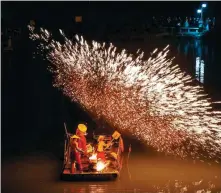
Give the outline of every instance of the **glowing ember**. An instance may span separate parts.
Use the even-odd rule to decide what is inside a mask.
[[[98,161],[96,167],[96,169],[98,172],[103,170],[106,166],[106,164],[101,161]]]
[[[147,61],[143,60],[144,53],[137,52],[136,56],[127,54],[125,49],[118,54],[114,45],[107,46],[94,41],[90,45],[81,37],[76,36],[76,42],[74,43],[65,37],[64,33],[60,30],[65,42],[62,44],[52,39],[51,35],[47,30],[41,29],[39,34],[33,32],[33,29],[29,26],[31,32],[30,38],[34,40],[40,40],[39,49],[46,52],[46,57],[52,64],[50,70],[54,76],[54,86],[58,87],[72,100],[80,104],[84,110],[88,111],[93,118],[99,119],[103,119],[114,127],[122,131],[129,132],[158,150],[169,154],[178,155],[184,158],[189,155],[194,158],[221,159],[221,112],[217,112],[212,110],[210,99],[204,95],[202,86],[194,86],[191,77],[182,72],[178,66],[172,64],[172,59],[167,59],[168,47],[158,53],[156,48]]]
[[[92,154],[91,158],[90,156],[89,159],[92,160],[97,160],[97,154]]]

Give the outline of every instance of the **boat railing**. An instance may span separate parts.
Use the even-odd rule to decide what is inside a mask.
[[[199,29],[201,28],[197,27],[180,27],[180,33],[199,33]]]
[[[208,31],[209,30],[203,29],[205,28],[193,27],[180,27],[179,32],[180,34],[185,35],[199,35],[200,33],[204,33]]]

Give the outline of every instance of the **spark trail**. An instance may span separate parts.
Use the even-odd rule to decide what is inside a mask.
[[[31,40],[38,40],[40,50],[46,52],[46,57],[52,65],[50,69],[54,76],[54,86],[59,88],[73,101],[80,104],[82,108],[88,112],[97,119],[103,119],[116,128],[125,132],[129,132],[134,135],[140,140],[160,151],[170,154],[177,155],[183,158],[190,156],[195,159],[216,159],[218,162],[221,158],[221,112],[212,110],[210,99],[204,94],[201,86],[193,84],[193,79],[180,70],[179,66],[172,63],[172,59],[168,59],[168,45],[164,50],[160,51],[154,50],[149,59],[144,61],[143,57],[144,53],[139,51],[134,55],[128,54],[125,49],[117,53],[117,48],[112,44],[108,45],[93,41],[89,44],[81,37],[76,36],[76,42],[70,41],[60,29],[60,32],[64,39],[64,43],[56,42],[47,30],[41,28],[40,33],[34,32],[33,28],[29,26]]]

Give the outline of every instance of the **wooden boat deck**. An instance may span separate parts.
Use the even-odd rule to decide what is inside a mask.
[[[122,165],[122,161],[121,152],[119,148],[119,141],[115,141],[111,147],[106,149],[105,151],[106,157],[106,162],[107,166],[101,171],[97,171],[94,167],[95,166],[97,162],[94,163],[93,161],[91,162],[87,156],[84,156],[80,159],[82,160],[83,172],[79,172],[78,170],[75,170],[74,173],[71,173],[70,149],[69,141],[65,140],[65,148],[64,153],[65,151],[66,158],[64,161],[64,165],[61,174],[61,179],[64,180],[72,181],[76,181],[81,180],[79,181],[90,180],[113,180],[117,178],[120,174],[120,172]],[[108,136],[105,138],[106,142],[111,141],[111,137]],[[112,157],[110,153],[115,153],[117,157],[117,158]]]

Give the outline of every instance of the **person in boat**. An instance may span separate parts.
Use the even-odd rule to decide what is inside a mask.
[[[98,138],[97,153],[97,159],[101,159],[104,163],[106,161],[105,154],[104,150],[106,150],[104,149],[108,147],[112,144],[110,143],[106,144],[104,141],[104,136],[102,135],[101,134]]]
[[[83,170],[81,159],[81,153],[85,153],[84,152],[80,147],[79,149],[78,139],[80,138],[76,135],[72,135],[74,136],[71,136],[71,173],[74,173],[75,171],[75,164],[76,162],[76,167],[81,173]]]
[[[87,127],[87,126],[83,124],[79,124],[77,129],[76,131],[76,135],[79,137],[78,142],[79,148],[81,148],[84,152],[86,155],[87,151],[87,140],[85,136],[86,135]]]

